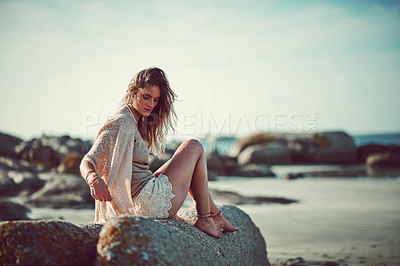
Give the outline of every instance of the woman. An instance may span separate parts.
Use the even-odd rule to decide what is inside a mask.
[[[95,223],[104,223],[115,215],[127,213],[155,218],[170,218],[174,217],[182,205],[188,192],[194,198],[198,218],[194,225],[202,231],[214,237],[218,238],[222,236],[222,231],[234,231],[239,230],[226,220],[211,198],[208,189],[208,184],[206,159],[202,145],[196,140],[187,140],[180,145],[171,159],[167,162],[154,173],[149,170],[149,147],[153,153],[159,154],[163,150],[164,144],[164,137],[168,129],[172,129],[172,122],[175,117],[173,103],[176,96],[170,87],[167,79],[163,71],[157,68],[150,68],[140,72],[133,78],[123,99],[122,104],[112,117],[108,119],[100,130],[92,147],[82,160],[80,168],[82,176],[90,186],[92,197],[96,200],[95,207],[96,216]]]

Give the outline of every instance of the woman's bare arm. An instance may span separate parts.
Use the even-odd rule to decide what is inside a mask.
[[[95,199],[101,201],[101,202],[106,201],[111,201],[111,196],[107,186],[104,181],[100,178],[94,185],[90,187],[91,192],[91,196]],[[86,176],[89,172],[90,171],[95,171],[94,166],[90,162],[86,160],[82,160],[80,166],[81,177],[86,178]],[[92,173],[88,176],[87,181],[89,185],[92,182],[94,178],[96,178],[97,173]]]

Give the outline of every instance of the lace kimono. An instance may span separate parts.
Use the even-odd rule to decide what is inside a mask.
[[[100,130],[90,151],[82,158],[92,163],[97,173],[106,183],[112,197],[112,202],[101,202],[96,200],[95,205],[95,223],[104,223],[114,216],[121,214],[133,214],[157,218],[168,218],[168,211],[171,207],[170,199],[175,196],[172,193],[172,186],[165,175],[160,175],[157,179],[148,168],[148,150],[137,128],[135,119],[128,106],[125,105],[118,109],[114,115],[108,119]]]

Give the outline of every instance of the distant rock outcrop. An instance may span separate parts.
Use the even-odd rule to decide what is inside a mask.
[[[358,147],[357,154],[357,161],[361,163],[366,163],[369,156],[373,154],[390,152],[400,154],[400,146],[398,145],[387,145],[371,144],[367,144],[369,145],[365,145]]]
[[[292,164],[293,162],[291,156],[290,151],[285,143],[277,141],[273,141],[268,143],[260,144],[253,145],[248,147],[241,152],[238,157],[238,162],[240,165],[253,164],[266,164],[270,165],[277,164]]]
[[[30,195],[25,202],[30,205],[38,207],[63,208],[94,208],[94,199],[91,197],[90,190],[84,179],[76,175],[70,174],[48,173],[46,177],[42,176],[42,178],[47,178],[48,179],[43,188]]]
[[[5,201],[0,201],[0,221],[4,221],[25,220],[29,220],[28,216],[27,218],[27,213],[31,211],[27,208],[19,204],[13,202]]]
[[[308,133],[296,134],[292,133],[260,134],[256,134],[245,137],[237,142],[230,152],[232,154],[238,154],[239,161],[243,164],[249,162],[257,162],[261,161],[265,164],[280,164],[299,163],[303,163],[318,164],[322,163],[335,164],[344,164],[355,163],[357,158],[357,148],[352,138],[347,133],[338,131],[339,132],[328,132]]]
[[[14,158],[14,159],[18,157],[17,156],[15,152],[15,147],[23,141],[22,139],[0,132],[0,156]]]
[[[322,132],[310,134],[286,134],[283,138],[287,141],[289,150],[290,150],[292,157],[295,162],[308,163],[318,163],[341,164],[356,163],[357,148],[351,136],[344,132],[339,131],[337,132]]]
[[[80,174],[80,164],[83,158],[83,155],[81,155],[75,152],[65,155],[64,157],[61,161],[59,166],[58,167],[57,172],[74,174],[79,176]]]
[[[396,167],[400,168],[400,152],[388,151],[386,152],[375,153],[370,155],[369,155],[366,162],[368,167]]]
[[[29,141],[24,141],[20,143],[15,148],[15,152],[19,159],[25,160],[48,169],[58,166],[64,157],[68,154],[74,153],[78,154],[82,156],[86,154],[91,147],[92,143],[88,141],[83,141],[80,139],[74,139],[66,135],[61,137],[51,136],[46,136],[44,135],[40,138],[35,138]]]

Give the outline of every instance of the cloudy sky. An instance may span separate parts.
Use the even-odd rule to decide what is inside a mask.
[[[142,69],[154,66],[164,69],[178,98],[175,107],[179,119],[176,133],[170,137],[186,138],[208,134],[223,134],[244,135],[258,131],[281,132],[307,132],[341,130],[354,134],[400,132],[400,1],[339,0],[335,1],[247,1],[50,1],[38,0],[2,1],[0,3],[0,106],[1,116],[0,131],[28,139],[46,134],[67,134],[85,139],[92,139],[106,119],[117,109],[131,78]]]

